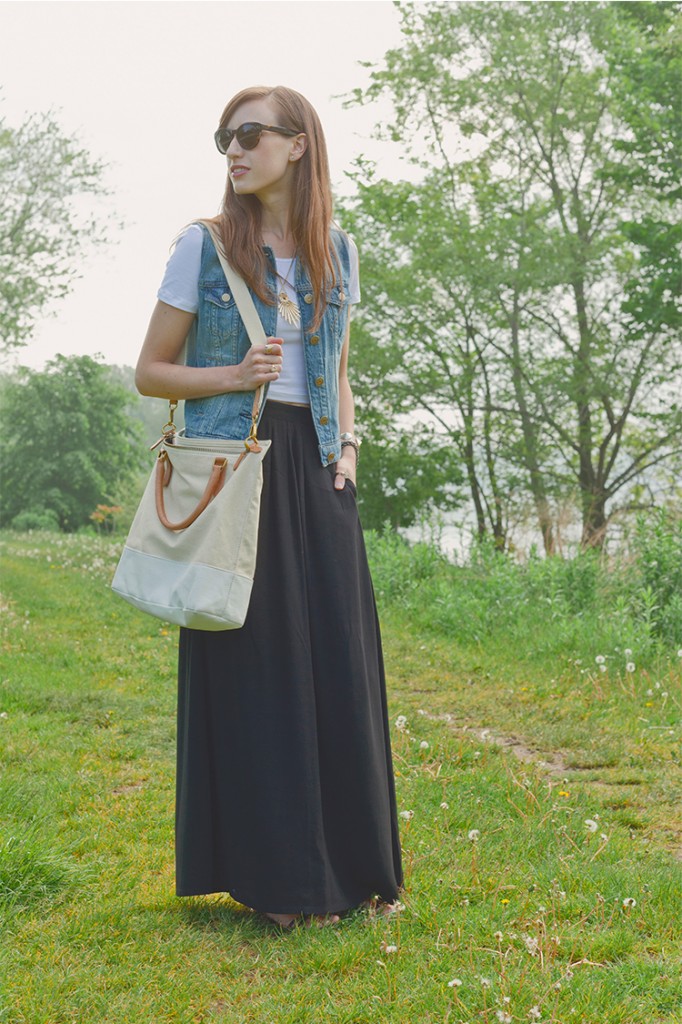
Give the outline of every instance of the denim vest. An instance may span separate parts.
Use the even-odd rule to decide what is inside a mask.
[[[313,331],[314,300],[310,281],[299,259],[296,265],[295,285],[301,314],[307,385],[321,462],[325,465],[338,461],[341,454],[339,419],[339,366],[349,315],[348,297],[350,272],[349,244],[344,234],[336,228],[331,230],[331,241],[340,261],[341,281],[331,290],[322,322]],[[204,235],[198,285],[199,303],[196,317],[187,339],[186,365],[208,367],[239,364],[250,347],[249,338],[229,289],[212,241],[205,226],[201,225]],[[245,439],[250,431],[254,392],[241,391],[185,401],[185,425],[187,437]],[[264,303],[255,293],[251,293],[267,337],[276,336],[277,306]],[[278,294],[274,255],[270,247],[264,247],[268,260],[267,283],[273,294]],[[266,385],[261,413],[267,399]]]

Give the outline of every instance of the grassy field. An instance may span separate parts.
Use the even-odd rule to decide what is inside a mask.
[[[334,928],[279,934],[227,897],[177,900],[173,894],[174,711],[175,631],[119,602],[107,589],[119,544],[92,536],[7,535],[3,537],[2,666],[0,681],[0,882],[2,910],[0,1021],[15,1024],[246,1024],[319,1024],[543,1022],[549,1024],[648,1024],[682,1021],[682,846],[680,720],[682,697],[682,636],[675,641],[675,598],[657,597],[643,576],[630,592],[619,582],[607,596],[597,567],[527,567],[523,579],[511,569],[488,566],[447,567],[428,549],[409,550],[389,539],[369,538],[383,626],[406,881],[401,910],[386,918],[359,910]]]

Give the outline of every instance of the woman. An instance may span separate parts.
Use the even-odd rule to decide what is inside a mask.
[[[354,435],[354,404],[347,376],[349,304],[358,300],[357,253],[349,239],[331,224],[331,196],[326,148],[320,121],[308,101],[291,89],[258,87],[242,91],[228,103],[215,136],[219,151],[227,156],[228,179],[218,226],[228,259],[249,284],[268,342],[250,347],[205,224],[191,225],[171,256],[138,364],[136,381],[142,394],[184,399],[187,436],[246,437],[256,388],[265,384],[267,401],[257,434],[273,441],[265,462],[256,574],[247,620],[242,630],[211,632],[180,630],[176,860],[178,896],[225,892],[286,929],[299,922],[336,923],[341,913],[377,896],[388,904],[397,897],[402,877],[379,630],[355,500],[358,442]],[[187,338],[186,366],[175,364]]]

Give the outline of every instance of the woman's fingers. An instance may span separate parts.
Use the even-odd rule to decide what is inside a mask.
[[[243,362],[245,384],[247,389],[252,389],[264,383],[273,381],[278,378],[282,368],[282,339],[271,338],[264,344],[251,346]]]

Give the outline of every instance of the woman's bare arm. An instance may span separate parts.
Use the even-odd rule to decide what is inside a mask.
[[[158,301],[154,309],[136,368],[135,383],[141,394],[169,399],[190,399],[211,396],[233,391],[252,391],[261,384],[278,378],[282,362],[281,339],[268,339],[266,344],[251,346],[243,361],[238,365],[207,367],[190,367],[175,362],[180,354],[195,315]]]

